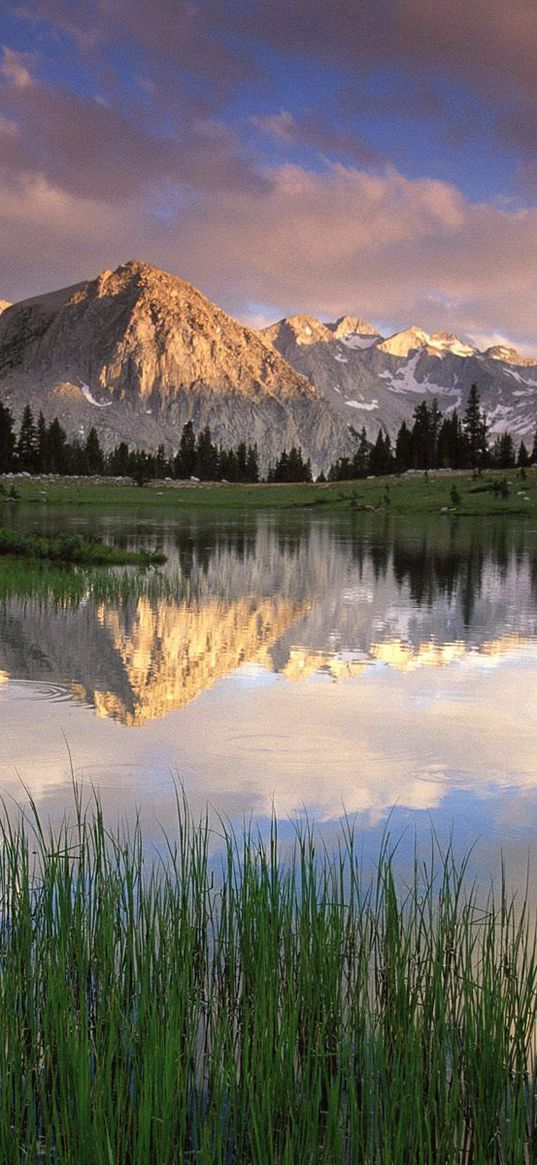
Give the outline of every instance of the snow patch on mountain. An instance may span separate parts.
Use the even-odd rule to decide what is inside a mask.
[[[93,396],[89,386],[78,378],[82,393],[88,402],[94,406],[100,408],[110,407],[113,403],[112,401],[102,402],[97,401]]]
[[[416,366],[421,354],[418,350],[407,362],[404,368],[393,374],[386,370],[378,375],[386,380],[391,390],[396,393],[405,393],[410,392],[423,394],[424,390],[424,386],[423,382],[418,382],[415,376]]]
[[[370,411],[378,409],[378,402],[375,398],[372,401],[368,402],[363,401],[359,402],[355,400],[346,400],[345,404],[349,407]]]
[[[349,334],[342,337],[340,342],[350,349],[353,350],[359,350],[369,348],[378,342],[381,338],[379,334],[371,335],[356,334]]]

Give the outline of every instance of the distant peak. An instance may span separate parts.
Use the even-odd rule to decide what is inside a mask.
[[[526,366],[537,363],[537,357],[532,358],[523,356],[513,347],[506,345],[495,345],[488,348],[484,353],[485,357],[506,363]]]
[[[317,318],[308,314],[297,314],[283,319],[263,330],[263,335],[273,343],[278,337],[290,332],[297,343],[301,345],[305,345],[333,340],[333,336],[326,325]]]
[[[412,326],[402,331],[395,333],[378,345],[381,350],[395,356],[406,357],[413,351],[426,347],[430,343],[431,337],[421,329],[415,326]]]
[[[12,306],[10,302],[0,299],[0,314],[4,311],[9,307]]]
[[[402,331],[394,334],[377,347],[390,354],[405,358],[413,351],[425,350],[429,355],[440,357],[450,354],[460,357],[469,357],[475,355],[476,349],[452,333],[446,332],[440,332],[429,334],[417,326],[412,326]]]
[[[359,317],[349,315],[345,315],[338,318],[335,323],[330,323],[326,325],[334,335],[338,339],[345,336],[358,335],[379,336],[378,331],[368,322]]]

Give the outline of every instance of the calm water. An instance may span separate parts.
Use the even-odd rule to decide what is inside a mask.
[[[518,870],[537,840],[537,530],[526,524],[435,519],[400,523],[369,515],[342,519],[264,516],[213,520],[188,517],[155,521],[113,517],[78,519],[48,510],[38,519],[44,529],[91,528],[124,545],[162,545],[169,557],[168,572],[182,571],[177,597],[154,600],[138,596],[122,604],[97,602],[87,595],[70,608],[35,595],[0,600],[0,787],[5,796],[23,798],[22,779],[45,812],[55,815],[70,801],[70,753],[77,778],[99,790],[107,811],[122,815],[140,807],[148,835],[158,837],[158,822],[171,823],[175,780],[182,782],[195,811],[209,805],[237,825],[248,815],[263,820],[273,808],[287,830],[294,815],[307,811],[330,839],[344,811],[355,816],[365,846],[375,848],[388,820],[393,834],[434,827],[443,838],[452,830],[461,849],[478,838],[482,866],[500,845]],[[35,528],[37,511],[14,506],[10,522]]]

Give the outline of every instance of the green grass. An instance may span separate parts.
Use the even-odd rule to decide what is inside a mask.
[[[242,842],[224,831],[222,867],[215,872],[208,822],[195,827],[180,805],[176,840],[168,839],[165,860],[148,860],[139,827],[110,836],[97,803],[89,814],[77,801],[77,818],[52,835],[32,813],[12,823],[5,816],[0,839],[0,1160],[7,1165],[54,1163],[85,1165],[299,1165],[355,1165],[483,1165],[534,1162],[537,1149],[535,1042],[537,971],[535,935],[525,904],[515,905],[503,885],[481,898],[449,851],[416,864],[409,884],[397,879],[389,847],[385,845],[372,881],[363,876],[351,827],[333,854],[318,849],[312,828],[299,829],[293,851],[282,863],[275,824],[266,844],[250,831]]]
[[[152,599],[184,599],[189,587],[179,570],[163,573],[151,567],[123,568],[68,566],[28,559],[12,559],[0,559],[0,602],[16,597],[31,597],[39,601],[67,608],[75,607],[85,601],[125,603],[132,598],[146,597]]]
[[[161,564],[166,561],[166,556],[159,552],[152,552],[144,550],[134,551],[125,550],[87,538],[79,534],[59,534],[48,536],[23,533],[13,529],[0,528],[0,556],[7,556],[32,560],[81,565],[138,565]]]
[[[488,472],[477,480],[468,472],[390,477],[324,485],[312,484],[243,485],[223,484],[177,485],[173,483],[157,482],[142,488],[131,485],[63,479],[50,480],[46,478],[16,479],[16,500],[0,494],[0,504],[6,513],[19,501],[81,508],[89,506],[96,510],[113,510],[119,508],[132,512],[161,511],[181,513],[199,510],[223,511],[303,508],[319,512],[351,513],[370,510],[403,513],[439,513],[445,508],[447,519],[451,515],[480,516],[502,514],[535,516],[537,512],[537,471],[528,469],[525,480],[520,477],[520,470]],[[503,498],[494,492],[494,485],[504,480],[509,483],[507,497]],[[460,503],[453,505],[452,490],[454,483],[460,495]],[[6,488],[11,479],[0,479]]]

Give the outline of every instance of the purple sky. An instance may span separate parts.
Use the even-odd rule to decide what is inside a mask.
[[[2,0],[0,72],[0,298],[13,300],[84,279],[130,258],[143,258],[187,278],[233,314],[256,325],[299,310],[330,318],[349,313],[364,315],[387,332],[414,322],[429,330],[449,329],[486,344],[504,339],[537,353],[537,5],[534,0],[313,0],[122,0]]]

